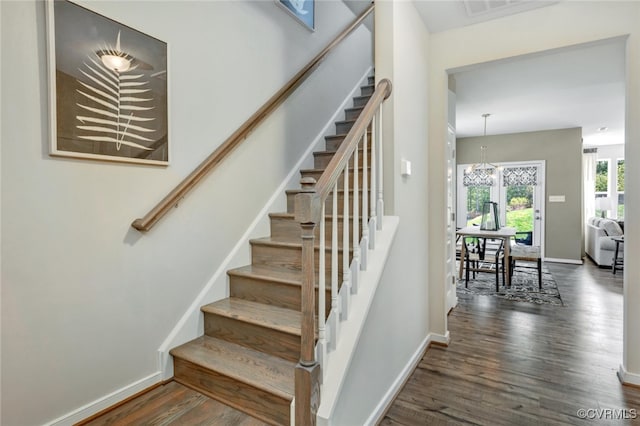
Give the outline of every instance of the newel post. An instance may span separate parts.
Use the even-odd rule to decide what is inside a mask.
[[[302,189],[295,199],[295,218],[301,225],[302,248],[302,274],[301,307],[302,320],[301,329],[301,348],[300,359],[295,371],[295,425],[316,425],[316,415],[320,400],[320,365],[316,362],[315,351],[315,258],[314,240],[315,228],[319,218],[319,203],[316,197],[315,178],[303,178],[301,181]],[[320,253],[321,257],[325,253]]]

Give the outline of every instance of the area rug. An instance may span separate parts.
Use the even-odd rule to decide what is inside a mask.
[[[514,271],[511,287],[506,287],[502,285],[502,276],[500,279],[500,290],[496,293],[495,284],[495,275],[491,273],[476,273],[476,279],[470,279],[468,283],[468,288],[465,288],[464,278],[457,281],[457,293],[462,294],[483,295],[497,297],[503,299],[519,302],[525,302],[539,304],[548,304],[561,306],[565,306],[559,292],[557,284],[554,278],[547,268],[543,264],[542,282],[542,290],[538,289],[538,277],[536,269],[518,268]]]

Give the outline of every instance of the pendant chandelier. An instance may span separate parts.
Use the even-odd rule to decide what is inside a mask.
[[[501,166],[498,166],[491,163],[487,162],[486,157],[487,146],[483,144],[480,148],[480,159],[479,163],[471,164],[466,170],[466,174],[474,174],[478,180],[482,181],[486,181],[486,179],[491,179],[496,180],[495,170],[501,170]],[[484,119],[484,135],[486,138],[487,118],[492,114],[486,113],[481,115]]]

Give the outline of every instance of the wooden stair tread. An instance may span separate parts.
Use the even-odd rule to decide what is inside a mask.
[[[331,155],[332,156],[336,154],[337,150],[332,151],[326,150],[322,150],[324,151],[317,151],[313,152],[313,155],[316,156],[327,156]],[[358,147],[359,155],[362,155],[363,149],[362,147]],[[370,153],[370,146],[368,143],[368,150]]]
[[[280,282],[285,284],[301,286],[302,274],[300,269],[296,270],[285,268],[272,267],[264,265],[257,265],[251,264],[227,271],[229,275],[250,277],[264,280]]]
[[[243,276],[267,281],[278,282],[289,285],[301,286],[302,278],[302,273],[301,269],[280,268],[273,266],[251,264],[230,270],[227,273],[234,276]],[[316,286],[318,288],[318,278],[319,272],[315,270]],[[343,273],[340,271],[339,276]],[[330,291],[329,287],[326,291]]]
[[[283,212],[279,212],[277,213],[269,213],[269,217],[271,218],[288,219],[295,220],[295,214],[293,213]],[[329,214],[325,214],[325,217],[327,221],[331,220],[333,219],[333,215]],[[343,220],[344,215],[343,215],[338,214],[337,217],[339,221]]]
[[[285,191],[286,194],[291,195],[300,193],[303,191],[300,189],[289,189]],[[340,185],[338,189],[338,194],[344,193],[344,188]],[[348,191],[349,193],[353,193],[354,191],[351,187]],[[358,188],[358,192],[362,192],[362,188]],[[328,200],[331,196],[332,195],[329,195]],[[333,192],[331,190],[330,194]]]
[[[330,138],[328,139],[337,138],[342,138],[346,137],[348,133],[341,132],[333,135],[329,135],[325,136],[325,139]],[[362,109],[365,107],[356,107],[352,109]],[[367,130],[368,135],[371,135],[371,130]]]
[[[301,168],[300,173],[320,173],[324,172],[325,169],[321,168],[313,168],[309,169],[302,169]],[[358,167],[359,173],[362,173],[363,167]],[[353,167],[349,167],[350,173],[353,169]],[[370,169],[370,165],[366,168],[369,169]],[[350,179],[351,177],[351,172],[350,174]]]
[[[342,124],[355,123],[356,119],[351,119],[347,120],[341,120],[335,121],[336,126],[337,125]]]
[[[292,248],[301,248],[302,244],[301,239],[296,237],[268,237],[264,237],[250,240],[250,244],[254,245],[275,246],[285,247]],[[326,243],[325,247],[326,251],[331,252],[331,245]],[[317,238],[314,244],[314,248],[317,249],[319,248],[319,243]],[[339,246],[338,251],[344,251]],[[353,248],[349,248],[349,252],[351,252]]]
[[[230,297],[204,306],[200,309],[205,313],[220,315],[240,321],[279,331],[285,333],[298,336],[301,336],[301,313],[298,311],[232,297]]]
[[[213,337],[204,335],[171,350],[172,355],[208,369],[219,373],[249,385],[289,400],[293,399],[294,391],[294,377],[295,363],[233,343]]]

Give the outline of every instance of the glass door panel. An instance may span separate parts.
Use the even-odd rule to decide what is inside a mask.
[[[529,245],[533,245],[534,219],[536,215],[534,204],[534,191],[535,187],[532,185],[505,186],[505,203],[504,207],[505,215],[505,223],[507,227],[512,227],[516,229],[516,242],[520,244]]]
[[[526,163],[512,163],[505,166],[500,181],[500,190],[499,205],[502,219],[505,226],[516,228],[516,240],[517,244],[542,246],[542,239],[544,188],[544,165],[531,162]]]
[[[466,198],[466,226],[470,226],[475,225],[480,226],[482,215],[482,210],[484,202],[491,201],[491,187],[485,186],[472,186],[466,188],[467,197]]]
[[[482,218],[482,208],[485,201],[493,201],[498,204],[501,226],[514,227],[517,231],[516,241],[521,244],[540,246],[544,256],[544,231],[545,169],[545,162],[521,162],[498,163],[497,174],[494,186],[464,186],[464,171],[470,166],[465,164],[458,165],[457,177],[458,181],[457,200],[458,211],[456,227],[480,226]]]

